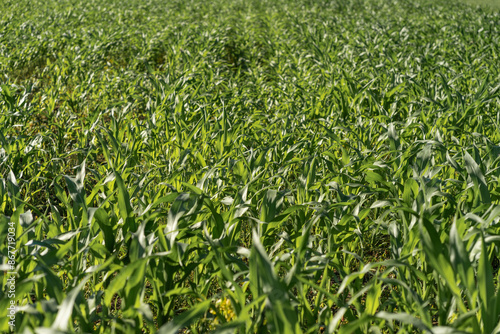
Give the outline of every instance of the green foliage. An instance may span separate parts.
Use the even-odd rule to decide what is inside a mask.
[[[500,17],[494,12],[446,1],[374,0],[291,1],[287,0],[159,1],[6,0],[0,3],[0,248],[2,273],[8,272],[8,226],[16,226],[16,332],[23,333],[368,333],[500,333],[499,251],[500,241],[500,105],[499,38]],[[9,301],[5,288],[0,291],[0,332],[9,331],[6,314]]]

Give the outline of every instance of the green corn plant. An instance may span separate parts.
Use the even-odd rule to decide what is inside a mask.
[[[490,7],[472,7],[460,1],[391,0],[273,1],[250,0],[194,1],[19,1],[0,2],[0,261],[2,288],[0,292],[0,332],[41,333],[418,333],[499,333],[498,265],[500,142],[498,47],[498,12]],[[7,307],[16,303],[15,328],[8,328]],[[8,271],[16,271],[15,296],[9,296]],[[14,269],[10,268],[9,246],[16,249]]]

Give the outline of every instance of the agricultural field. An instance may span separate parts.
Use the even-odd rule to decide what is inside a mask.
[[[499,251],[500,240],[500,15],[497,9],[444,0],[128,0],[4,0],[0,2],[0,260],[2,283],[0,294],[0,332],[33,333],[427,333],[500,333]]]
[[[494,9],[498,10],[500,7],[500,0],[466,0],[466,2],[472,5],[481,6],[488,7],[486,8]]]

